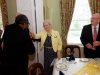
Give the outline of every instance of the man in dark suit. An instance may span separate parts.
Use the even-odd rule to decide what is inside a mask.
[[[21,14],[17,16],[15,20],[15,23],[10,25],[7,25],[5,28],[3,36],[3,45],[4,43],[3,50],[3,74],[6,75],[29,75],[27,74],[28,62],[28,58],[29,58],[28,54],[34,54],[35,52],[35,48],[33,43],[29,35],[29,31],[28,26],[29,28],[29,23],[28,19],[25,15]]]
[[[84,54],[86,58],[93,58],[100,57],[100,14],[98,13],[96,13],[92,15],[91,20],[91,24],[87,25],[86,25],[83,27],[80,39],[82,43],[84,46]]]

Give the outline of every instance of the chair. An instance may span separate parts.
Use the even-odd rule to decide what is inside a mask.
[[[33,64],[29,66],[28,71],[28,75],[36,75],[37,68],[41,73],[38,74],[40,75],[45,75],[44,69],[41,63],[33,63]]]
[[[64,57],[69,56],[67,55],[73,54],[75,56],[73,57],[81,58],[81,54],[80,47],[77,45],[67,45],[66,47],[65,45],[64,52]]]

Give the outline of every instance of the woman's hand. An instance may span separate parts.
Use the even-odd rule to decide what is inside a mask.
[[[58,50],[57,55],[57,57],[60,61],[61,55],[59,51]]]

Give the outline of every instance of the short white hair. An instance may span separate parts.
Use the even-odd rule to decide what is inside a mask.
[[[49,25],[53,25],[52,24],[51,20],[45,20],[44,19],[43,24],[46,22],[50,23],[49,24]]]

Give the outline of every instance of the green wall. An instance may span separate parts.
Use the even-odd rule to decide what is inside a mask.
[[[44,0],[45,2],[44,1],[45,5],[44,3],[46,10],[45,8],[46,12],[45,15],[46,13],[46,17],[44,18],[49,19],[52,21],[52,25],[53,29],[58,30],[60,33],[61,35],[61,27],[60,14],[60,8],[59,1],[61,0]]]
[[[46,19],[50,19],[52,21],[52,25],[53,29],[58,30],[60,33],[61,35],[61,28],[60,15],[60,8],[59,1],[61,0],[44,0],[46,4]],[[16,2],[16,0],[6,0],[7,4],[8,18],[9,24],[13,23],[15,18],[15,15],[17,11]]]
[[[7,6],[8,16],[8,20],[9,24],[14,23],[15,17],[17,10],[16,4],[16,0],[6,0]]]

